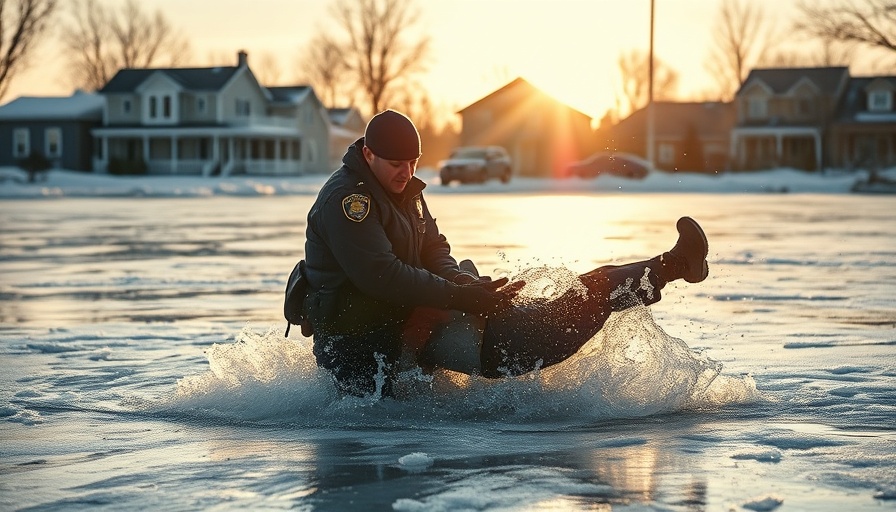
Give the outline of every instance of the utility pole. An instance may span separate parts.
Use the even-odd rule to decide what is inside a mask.
[[[646,158],[650,163],[653,168],[655,160],[654,151],[655,144],[654,137],[655,124],[654,109],[654,6],[655,0],[650,0],[650,24],[649,47],[649,64],[648,95],[646,137],[647,141]]]

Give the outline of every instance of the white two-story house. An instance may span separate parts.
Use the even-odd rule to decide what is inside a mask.
[[[99,92],[106,99],[101,128],[94,128],[94,169],[100,172],[190,175],[295,175],[332,172],[328,156],[330,126],[327,111],[309,86],[267,88],[260,85],[248,65],[246,52],[239,52],[237,65],[233,67],[143,69],[121,69]]]

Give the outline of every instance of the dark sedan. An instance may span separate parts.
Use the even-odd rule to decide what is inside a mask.
[[[602,174],[606,174],[633,179],[642,179],[648,176],[651,166],[649,162],[635,155],[616,152],[598,152],[583,160],[569,164],[566,170],[566,177],[594,178]]]

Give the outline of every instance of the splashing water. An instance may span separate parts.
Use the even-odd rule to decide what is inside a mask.
[[[316,367],[310,339],[284,339],[277,329],[258,334],[245,327],[233,344],[214,344],[207,352],[209,370],[204,374],[186,377],[177,382],[175,394],[164,406],[177,412],[253,421],[296,422],[313,425],[365,422],[377,424],[396,420],[435,419],[501,420],[514,422],[536,420],[581,422],[636,417],[683,410],[715,408],[729,404],[753,402],[762,398],[750,376],[722,376],[722,365],[691,350],[685,342],[665,333],[646,306],[635,306],[611,315],[602,330],[565,362],[515,378],[489,379],[441,370],[428,374],[416,367],[399,374],[395,388],[398,399],[380,400],[378,395],[362,398],[339,396],[328,374]],[[552,299],[583,285],[572,271],[543,266],[524,270],[514,277],[527,282],[518,299]]]

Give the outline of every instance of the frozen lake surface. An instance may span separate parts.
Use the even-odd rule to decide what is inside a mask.
[[[151,198],[75,198],[0,200],[0,348],[5,368],[0,378],[0,510],[108,509],[491,510],[896,510],[896,269],[896,212],[892,197],[839,194],[512,193],[432,193],[428,201],[457,258],[471,258],[493,275],[542,266],[577,271],[654,256],[675,243],[674,220],[688,214],[702,222],[710,241],[710,279],[698,285],[671,283],[658,304],[621,313],[573,359],[541,373],[507,381],[469,379],[450,374],[408,375],[406,400],[339,399],[311,359],[310,342],[295,330],[283,340],[282,297],[284,279],[302,253],[305,216],[314,196]]]

